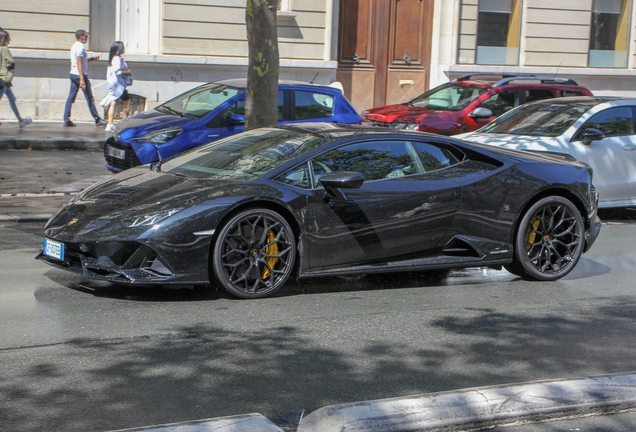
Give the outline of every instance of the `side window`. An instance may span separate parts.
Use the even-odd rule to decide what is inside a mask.
[[[493,95],[483,102],[480,106],[488,109],[492,111],[493,116],[497,117],[510,110],[518,105],[518,97],[516,90],[507,90]]]
[[[307,189],[311,187],[311,183],[308,165],[309,164],[305,163],[297,167],[293,168],[276,178],[275,181],[285,184]]]
[[[245,106],[246,102],[245,99],[241,99],[223,111],[220,116],[222,120],[226,120],[233,114],[242,115],[240,116],[245,116]]]
[[[285,119],[284,116],[284,91],[279,89],[278,94],[278,99],[277,103],[278,107],[278,121],[281,121]]]
[[[631,107],[617,107],[607,109],[592,116],[588,121],[584,123],[580,130],[583,131],[588,128],[600,129],[605,135],[607,137],[634,134],[634,127]]]
[[[562,97],[578,96],[582,96],[582,92],[580,91],[564,90],[559,91],[561,92]]]
[[[424,172],[440,169],[453,165],[460,161],[448,150],[428,143],[412,142],[413,147],[415,150],[420,161]]]
[[[302,119],[324,118],[332,116],[333,111],[333,106],[334,100],[332,96],[325,94],[307,91],[295,91],[295,119],[299,120]]]
[[[234,114],[245,116],[245,110],[246,100],[242,99],[237,102],[223,111],[220,118],[225,119],[231,115]],[[283,120],[284,102],[284,91],[279,89],[278,94],[278,119],[279,121]]]
[[[402,177],[423,172],[417,156],[408,142],[400,141],[374,141],[343,146],[329,151],[318,156],[312,160],[312,167],[316,181],[323,173],[334,171],[351,171],[361,173],[367,181]]]
[[[527,89],[525,91],[526,103],[535,101],[540,100],[554,98],[555,96],[552,90],[548,89]]]

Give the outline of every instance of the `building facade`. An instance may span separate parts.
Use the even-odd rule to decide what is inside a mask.
[[[359,111],[374,106],[406,101],[430,88],[467,72],[510,72],[569,77],[590,88],[595,94],[636,96],[635,0],[389,0],[279,0],[278,27],[281,78],[322,83],[341,82],[346,95]],[[125,57],[136,80],[130,90],[135,112],[149,109],[196,85],[213,80],[246,76],[248,51],[245,23],[245,0],[28,0],[0,0],[0,26],[12,33],[11,51],[17,63],[14,88],[22,115],[41,120],[61,120],[69,87],[69,50],[74,41],[74,31],[81,28],[90,31],[88,51],[101,55],[101,60],[90,64],[89,73],[97,102],[107,93],[105,80],[109,46],[114,40],[122,40],[126,46]],[[73,108],[73,121],[92,120],[81,92]],[[14,119],[7,103],[0,101],[0,119]]]

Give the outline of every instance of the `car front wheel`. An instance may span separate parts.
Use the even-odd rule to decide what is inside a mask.
[[[214,275],[227,292],[242,298],[261,298],[272,294],[285,284],[293,270],[296,257],[296,243],[293,230],[283,216],[269,209],[257,208],[244,211],[231,218],[222,228],[213,249],[212,264]]]
[[[525,278],[536,280],[556,280],[568,274],[576,265],[581,257],[584,245],[584,224],[582,216],[574,205],[567,199],[557,196],[551,196],[540,200],[530,207],[521,220],[515,238],[515,257],[513,263],[505,267],[509,272]]]

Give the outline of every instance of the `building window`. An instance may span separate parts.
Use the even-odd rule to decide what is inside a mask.
[[[625,0],[594,0],[593,4],[590,34],[589,57],[589,67],[620,68],[627,67],[628,52],[629,24],[629,2]]]
[[[278,0],[277,7],[279,12],[280,11],[291,11],[292,9],[292,5],[291,7],[292,0]]]
[[[520,25],[521,0],[479,0],[478,9],[476,64],[511,65],[518,65],[519,51]]]

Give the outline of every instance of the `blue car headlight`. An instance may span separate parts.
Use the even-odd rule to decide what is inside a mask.
[[[143,137],[138,140],[141,142],[149,142],[157,144],[162,144],[167,142],[173,139],[179,135],[183,132],[183,128],[170,128],[150,133]]]

